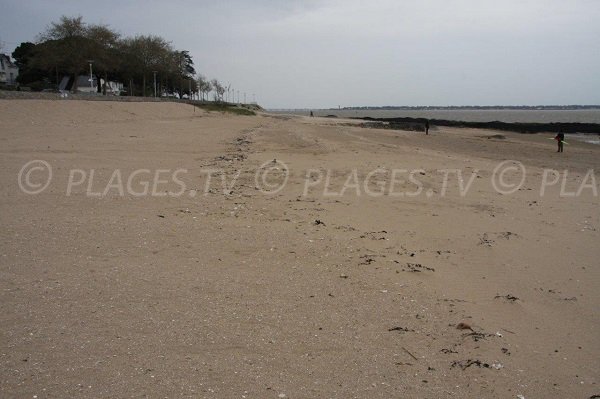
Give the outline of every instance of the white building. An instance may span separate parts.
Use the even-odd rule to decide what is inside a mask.
[[[77,78],[77,92],[94,94],[98,92],[98,80],[95,75],[90,83],[90,75],[79,75]],[[107,81],[106,84],[106,93],[109,95],[119,95],[123,90],[123,84],[119,82]],[[71,76],[64,76],[59,85],[59,91],[69,91],[73,85],[72,78]],[[105,80],[100,78],[101,91],[104,86]]]
[[[13,86],[17,84],[16,80],[19,73],[19,69],[11,60],[9,56],[4,54],[0,54],[0,85],[6,85]]]

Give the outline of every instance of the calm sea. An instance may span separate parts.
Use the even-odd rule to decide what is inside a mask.
[[[492,121],[511,122],[539,123],[564,122],[600,123],[600,109],[572,110],[334,110],[327,109],[323,110],[313,110],[315,116],[335,115],[339,117],[368,117],[381,118],[404,117],[436,119],[455,120],[477,122],[488,122]],[[271,112],[294,114],[308,115],[311,110],[272,110]]]

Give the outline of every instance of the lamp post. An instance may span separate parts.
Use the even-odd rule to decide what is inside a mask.
[[[154,83],[154,96],[156,99],[157,95],[157,90],[156,77],[157,71],[153,71]]]
[[[93,91],[93,76],[92,65],[94,61],[92,60],[88,60],[90,68],[90,86],[92,93]]]

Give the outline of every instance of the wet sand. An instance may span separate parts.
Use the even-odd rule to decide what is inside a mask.
[[[350,120],[275,115],[239,116],[205,112],[180,104],[24,100],[0,102],[2,230],[0,273],[0,397],[35,397],[380,398],[399,397],[414,398],[465,397],[505,398],[588,397],[599,394],[600,199],[586,183],[600,183],[600,146],[573,141],[558,155],[549,135],[523,135],[472,129],[433,128],[431,134],[360,128]],[[52,167],[52,181],[39,195],[25,194],[17,182],[22,167],[31,160],[42,160]],[[527,172],[522,186],[512,194],[500,194],[493,186],[495,167],[506,160],[505,166],[523,166]],[[560,171],[559,180],[540,194],[545,168]],[[392,170],[414,171],[422,191],[401,171],[392,184]],[[23,183],[43,184],[43,173],[35,169]],[[520,180],[515,168],[502,175],[508,184]],[[461,173],[465,195],[461,195],[457,171]]]

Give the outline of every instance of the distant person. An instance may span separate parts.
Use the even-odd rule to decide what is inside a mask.
[[[311,109],[310,113],[310,117],[314,117],[313,111]]]
[[[428,135],[429,127],[430,127],[429,122],[427,119],[425,122],[424,128],[425,126],[425,131],[426,135]]]
[[[554,139],[557,140],[558,148],[557,152],[563,152],[563,148],[564,144],[563,145],[564,139],[564,132],[563,134],[560,130]]]

